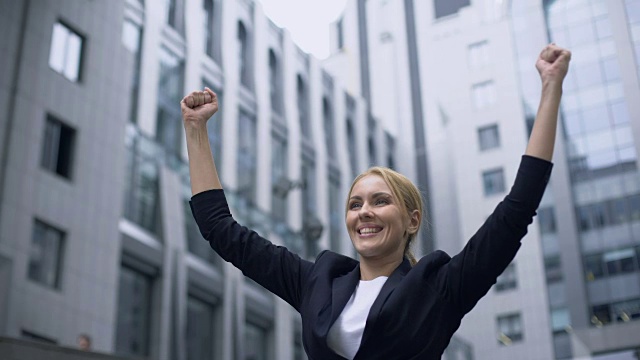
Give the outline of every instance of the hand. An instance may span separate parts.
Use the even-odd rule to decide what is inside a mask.
[[[182,115],[185,126],[194,126],[205,125],[209,118],[215,114],[218,110],[218,102],[217,95],[210,89],[205,87],[205,91],[195,91],[184,97],[181,102]]]
[[[571,57],[571,52],[552,43],[544,48],[540,54],[536,62],[536,67],[543,83],[549,83],[561,85],[568,71],[569,64]]]

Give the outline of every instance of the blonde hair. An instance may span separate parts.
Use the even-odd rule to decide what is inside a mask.
[[[348,194],[345,214],[349,208],[349,199],[356,183],[366,176],[373,175],[381,177],[389,187],[393,195],[400,205],[404,205],[405,215],[409,216],[414,210],[418,210],[420,214],[418,225],[418,230],[422,222],[422,218],[424,213],[424,207],[422,197],[418,188],[405,176],[389,168],[376,166],[370,168],[356,177],[352,183]],[[410,261],[411,265],[415,265],[417,261],[411,249],[411,246],[419,231],[409,235],[406,229],[405,234],[407,237],[407,243],[405,244],[404,255]]]

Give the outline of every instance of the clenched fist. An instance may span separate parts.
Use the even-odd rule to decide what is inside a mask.
[[[552,43],[551,43],[542,50],[536,63],[536,67],[541,77],[543,83],[556,83],[561,84],[565,77],[568,71],[569,64],[571,57],[571,52]]]
[[[206,125],[207,120],[216,113],[218,109],[218,100],[216,95],[210,88],[205,88],[205,91],[195,91],[184,97],[181,102],[182,115],[185,127],[190,126]]]

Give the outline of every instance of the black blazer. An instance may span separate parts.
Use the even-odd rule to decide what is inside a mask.
[[[514,185],[509,193],[458,255],[451,257],[441,250],[424,256],[413,268],[406,259],[389,277],[373,304],[368,316],[361,343],[355,359],[440,359],[450,340],[463,318],[487,292],[514,257],[539,204],[550,175],[552,163],[529,156],[523,156]],[[314,262],[307,261],[283,247],[274,245],[254,232],[240,225],[232,218],[222,190],[210,190],[195,195],[191,202],[192,211],[203,236],[223,259],[232,263],[246,275],[293,306],[301,315],[303,327],[303,345],[310,360],[343,360],[327,346],[327,334],[353,293],[360,279],[359,261],[328,251],[321,252]]]

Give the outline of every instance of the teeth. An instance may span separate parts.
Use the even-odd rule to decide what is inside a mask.
[[[376,233],[382,230],[378,228],[364,228],[360,230],[360,234],[367,234]]]

